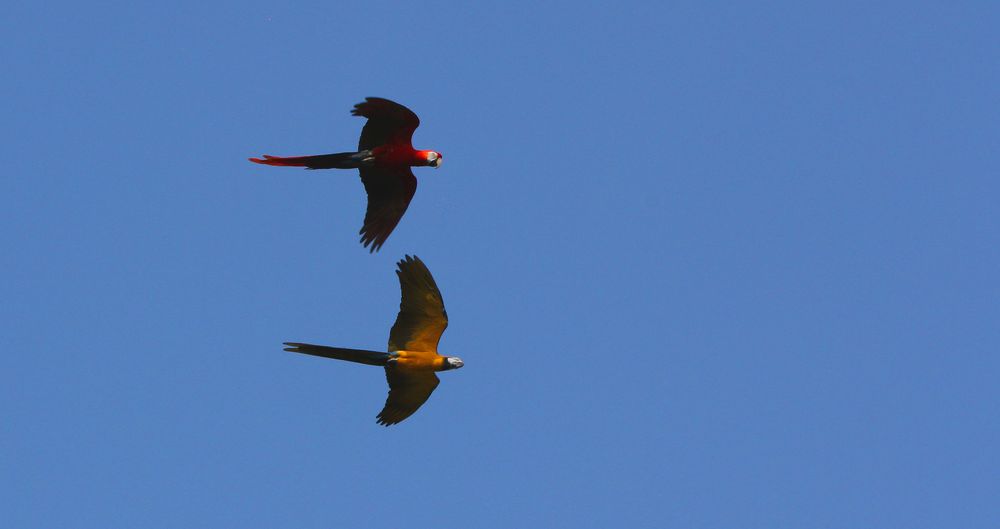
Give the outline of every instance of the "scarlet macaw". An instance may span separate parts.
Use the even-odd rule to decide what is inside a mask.
[[[390,332],[387,353],[374,351],[339,348],[292,342],[285,343],[287,351],[384,367],[387,381],[390,389],[385,405],[377,417],[377,423],[387,426],[401,422],[415,412],[429,397],[440,382],[434,372],[461,368],[465,363],[458,357],[438,355],[437,346],[448,322],[441,295],[428,269],[419,258],[407,256],[397,264],[401,291],[400,310]]]
[[[363,226],[360,231],[361,243],[372,252],[379,250],[404,214],[416,190],[417,181],[409,167],[424,166],[439,167],[444,159],[440,153],[432,150],[415,150],[412,145],[412,134],[419,125],[419,118],[405,106],[383,98],[370,97],[355,106],[351,114],[368,118],[360,137],[358,151],[313,156],[281,157],[263,155],[263,159],[249,158],[252,162],[266,165],[305,167],[309,169],[358,169],[368,196],[368,206]]]

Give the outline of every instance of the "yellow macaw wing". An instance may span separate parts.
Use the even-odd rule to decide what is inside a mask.
[[[414,351],[437,352],[438,343],[447,325],[448,321],[441,294],[436,285],[429,271],[422,261],[416,257],[406,256],[398,265],[397,274],[399,278],[401,290],[400,311],[390,332],[388,348],[390,352],[402,350]]]
[[[377,417],[377,422],[382,425],[387,426],[401,422],[415,412],[429,397],[439,383],[439,378],[431,371],[412,371],[408,372],[388,365],[386,369],[386,376],[390,389],[385,405]]]

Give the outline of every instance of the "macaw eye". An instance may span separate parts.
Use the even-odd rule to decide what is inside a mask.
[[[431,162],[432,162],[438,159],[439,155],[435,152],[432,151],[427,154],[427,160]]]

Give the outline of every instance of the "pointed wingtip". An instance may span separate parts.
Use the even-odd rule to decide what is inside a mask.
[[[380,251],[380,250],[385,241],[379,241],[374,237],[366,233],[366,228],[363,227],[359,233],[361,237],[359,241],[363,246],[364,248],[368,249],[370,254]]]

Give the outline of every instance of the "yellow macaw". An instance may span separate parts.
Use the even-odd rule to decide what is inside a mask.
[[[301,343],[285,342],[288,351],[384,367],[389,388],[389,393],[384,407],[377,417],[377,423],[387,426],[401,422],[415,412],[429,397],[440,382],[434,372],[461,368],[464,364],[461,358],[437,354],[437,347],[448,321],[442,298],[433,278],[424,263],[417,257],[407,256],[397,264],[401,291],[400,311],[390,332],[387,353],[365,350],[338,348]]]

